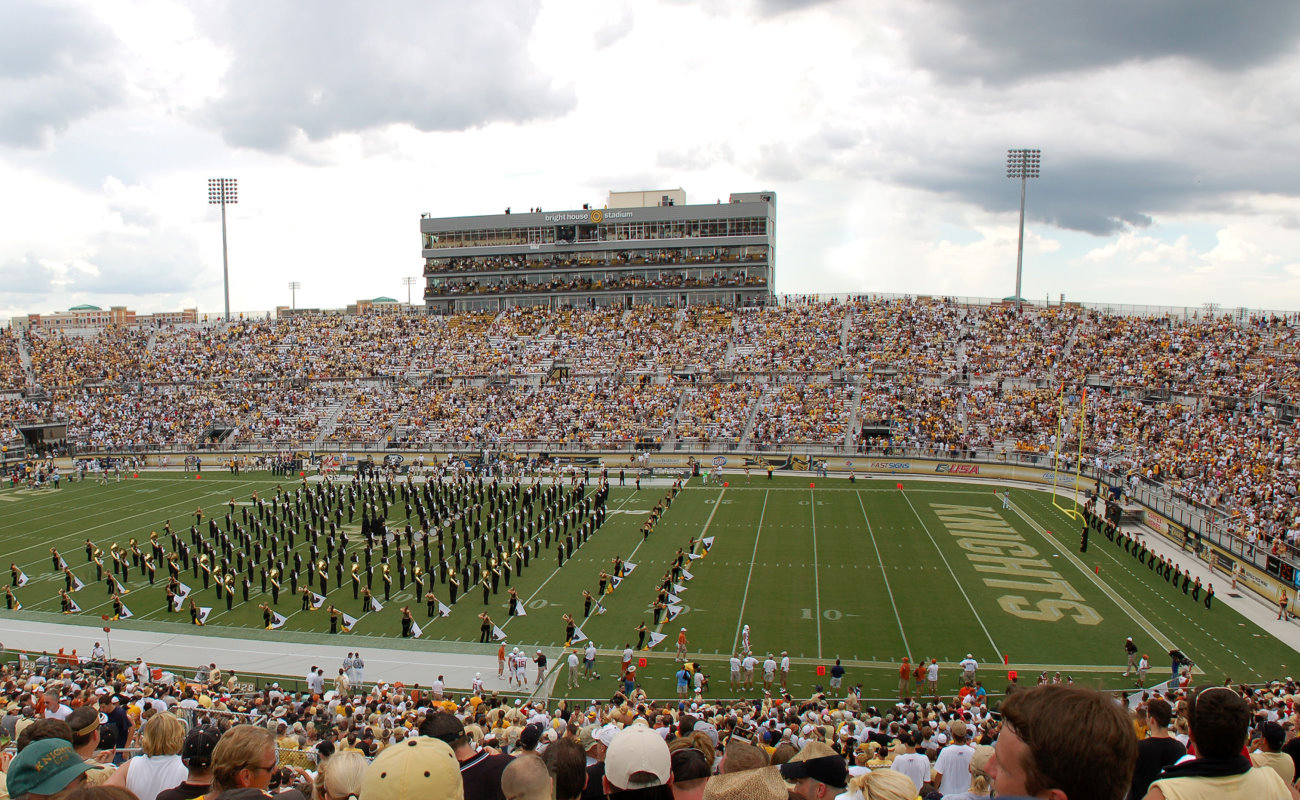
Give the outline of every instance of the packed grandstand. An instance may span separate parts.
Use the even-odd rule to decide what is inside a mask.
[[[1062,386],[1072,409],[1086,396],[1083,453],[1090,464],[1156,482],[1171,496],[1228,514],[1242,537],[1296,544],[1297,436],[1293,422],[1300,381],[1300,350],[1291,318],[1203,312],[1160,316],[1125,315],[1080,307],[958,303],[950,298],[787,298],[769,307],[514,308],[500,313],[311,315],[166,327],[112,327],[75,335],[34,330],[0,333],[0,429],[16,445],[21,424],[67,420],[67,447],[78,453],[231,450],[521,447],[549,450],[798,451],[825,454],[920,454],[1047,462],[1056,447]],[[1077,450],[1078,427],[1061,425],[1061,452]]]

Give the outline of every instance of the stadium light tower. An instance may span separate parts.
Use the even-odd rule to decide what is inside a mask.
[[[1012,149],[1007,151],[1007,177],[1011,179],[1020,179],[1021,185],[1019,235],[1017,257],[1015,295],[1017,312],[1021,311],[1021,287],[1023,252],[1026,187],[1028,178],[1039,178],[1040,149]]]
[[[237,203],[237,179],[231,178],[209,179],[209,204],[216,204],[221,206],[223,256],[224,306],[226,322],[230,320],[229,282],[226,222],[226,205]]]
[[[301,288],[302,286],[301,282],[296,281],[292,281],[287,285],[291,290],[291,308],[296,310],[296,290]]]
[[[411,304],[411,287],[418,281],[418,277],[408,277],[402,277],[402,282],[406,287],[408,291],[408,308]]]

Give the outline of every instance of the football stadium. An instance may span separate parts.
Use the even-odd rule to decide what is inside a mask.
[[[691,799],[1300,798],[1300,466],[1300,276],[1293,122],[1278,97],[1300,72],[1300,11],[1139,7],[883,2],[866,11],[845,2],[571,4],[318,4],[305,16],[291,6],[159,3],[106,7],[72,1],[0,7],[13,47],[0,64],[0,174],[8,178],[0,247],[0,501],[0,790],[15,800]]]

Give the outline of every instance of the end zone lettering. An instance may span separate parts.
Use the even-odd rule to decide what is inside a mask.
[[[966,474],[973,475],[979,474],[979,465],[971,464],[948,464],[944,463],[937,465],[935,469],[936,473]]]

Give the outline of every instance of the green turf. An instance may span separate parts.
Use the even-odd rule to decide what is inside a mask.
[[[1289,674],[1300,656],[1221,603],[1207,611],[1098,535],[1086,554],[1078,554],[1078,524],[1061,515],[1042,492],[1012,490],[1013,508],[1005,510],[989,485],[925,482],[857,481],[838,480],[758,476],[748,485],[737,475],[729,488],[690,483],[644,542],[639,526],[667,487],[613,487],[606,525],[559,571],[553,549],[545,551],[514,581],[529,615],[507,620],[505,586],[486,609],[507,632],[509,645],[545,646],[555,662],[562,644],[564,612],[582,618],[582,589],[595,592],[597,575],[617,555],[639,566],[581,628],[603,650],[620,651],[640,620],[651,624],[650,603],[675,551],[694,537],[715,536],[713,550],[693,563],[680,617],[659,627],[667,636],[638,675],[652,696],[672,696],[673,646],[678,628],[687,626],[692,655],[712,677],[711,695],[728,696],[725,659],[737,645],[741,624],[750,624],[756,656],[787,650],[794,660],[791,689],[800,693],[828,680],[816,672],[841,657],[849,669],[847,684],[861,683],[868,697],[891,696],[899,659],[939,658],[944,691],[955,687],[956,662],[971,651],[993,693],[1005,686],[1004,655],[1032,683],[1039,670],[1060,671],[1090,685],[1121,689],[1125,636],[1151,655],[1153,684],[1167,675],[1167,646],[1178,645],[1211,680],[1259,681]],[[196,507],[223,512],[231,495],[242,503],[284,481],[264,475],[150,473],[118,484],[75,483],[56,491],[0,490],[0,527],[4,532],[0,565],[16,561],[33,581],[16,592],[28,615],[92,625],[111,610],[103,583],[95,583],[82,544],[88,535],[103,549],[134,537],[143,542],[169,518],[177,529],[189,528]],[[325,612],[305,612],[286,586],[277,609],[290,619],[283,631],[262,631],[258,585],[248,604],[237,602],[231,611],[187,571],[182,576],[200,604],[214,608],[208,625],[197,629],[163,609],[164,568],[153,588],[134,570],[125,601],[137,618],[117,625],[299,641],[337,640],[340,647],[375,645],[493,653],[495,645],[477,645],[481,590],[463,595],[448,618],[429,620],[409,587],[395,593],[383,612],[364,615],[352,633],[330,636]],[[74,596],[84,612],[74,619],[57,613],[62,577],[52,572],[47,550],[56,545],[87,587]],[[1006,568],[979,554],[981,536],[998,538],[1001,556],[1014,536],[1031,575],[982,571],[976,567]],[[604,696],[612,693],[616,656],[602,655],[603,681],[584,684],[574,696]],[[398,641],[400,605],[410,603],[426,635],[415,643]],[[332,576],[328,601],[353,616],[360,613],[348,581],[338,590]],[[1070,595],[1090,613],[1038,601]],[[390,528],[406,524],[399,503],[389,515]]]

